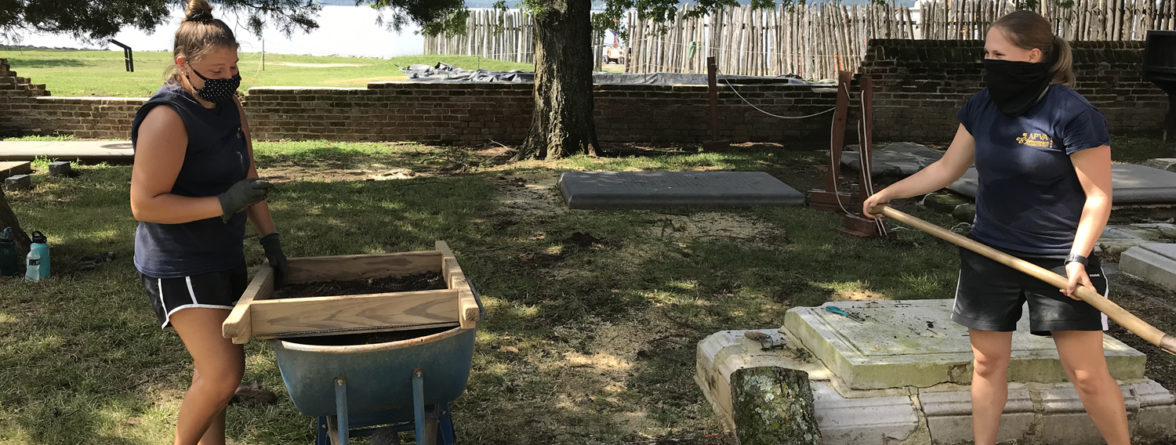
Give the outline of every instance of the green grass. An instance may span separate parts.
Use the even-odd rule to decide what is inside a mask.
[[[44,84],[53,96],[107,96],[148,97],[163,83],[165,69],[174,63],[170,52],[156,52],[140,51],[134,53],[135,73],[126,72],[122,52],[113,51],[39,50],[0,49],[0,58],[8,59],[12,70],[38,84]],[[520,70],[533,70],[533,64],[514,63],[469,56],[405,56],[386,59],[344,57],[324,57],[266,54],[263,68],[261,54],[241,52],[239,66],[242,77],[242,91],[258,86],[294,86],[363,87],[373,81],[405,80],[406,76],[398,69],[413,64],[434,64],[442,61],[464,69],[482,68],[499,71]]]
[[[622,211],[569,211],[562,207],[553,181],[565,169],[766,169],[800,188],[814,182],[819,152],[756,147],[720,153],[670,152],[602,159],[577,157],[562,161],[506,163],[505,156],[476,155],[466,148],[395,144],[313,142],[257,144],[261,175],[277,177],[270,204],[290,257],[425,250],[437,239],[447,240],[483,296],[489,312],[481,328],[467,392],[453,405],[459,437],[466,443],[628,443],[663,439],[699,443],[728,443],[693,379],[695,344],[716,330],[779,326],[787,308],[866,293],[877,298],[942,298],[950,295],[955,279],[955,251],[915,231],[901,231],[892,241],[851,239],[839,234],[840,216],[806,208],[730,210]],[[157,444],[169,441],[190,370],[190,360],[175,334],[157,329],[132,265],[134,222],[127,207],[130,166],[79,165],[79,178],[51,178],[37,171],[34,191],[8,194],[24,228],[47,233],[52,248],[55,277],[35,285],[9,278],[0,287],[0,443],[72,444],[77,443]],[[313,420],[298,413],[286,394],[271,349],[259,340],[248,345],[246,381],[256,380],[280,396],[276,406],[229,408],[231,443],[243,444],[311,443]],[[82,258],[110,250],[117,258],[89,272],[76,269]],[[392,167],[412,171],[417,176],[400,180],[366,180]],[[251,268],[264,261],[260,248],[251,236],[245,249]]]

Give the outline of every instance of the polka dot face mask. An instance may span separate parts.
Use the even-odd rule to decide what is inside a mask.
[[[191,71],[204,81],[204,87],[195,89],[197,95],[206,100],[211,102],[218,103],[230,101],[240,84],[241,80],[239,73],[228,79],[209,79],[202,75],[194,69]]]

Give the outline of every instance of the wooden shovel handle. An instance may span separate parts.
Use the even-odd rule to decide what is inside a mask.
[[[1045,282],[1060,289],[1068,285],[1068,279],[1041,267],[930,223],[921,219],[884,205],[870,209],[871,213],[881,214],[979,254]],[[1176,354],[1176,338],[1168,335],[1132,314],[1088,287],[1080,286],[1074,292],[1080,299],[1099,310],[1134,334],[1172,354]]]

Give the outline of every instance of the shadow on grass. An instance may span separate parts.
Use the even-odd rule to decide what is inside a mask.
[[[14,62],[10,60],[10,65],[11,69],[17,71],[19,75],[21,69],[26,68],[51,68],[74,67],[79,67],[88,66],[89,64],[80,60],[64,58],[58,59],[31,59],[21,58]]]

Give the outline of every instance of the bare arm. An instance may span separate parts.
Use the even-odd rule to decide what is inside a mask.
[[[140,124],[132,173],[130,192],[130,204],[134,218],[139,221],[167,224],[178,224],[220,216],[223,212],[217,197],[188,197],[172,194],[171,191],[182,165],[186,152],[188,137],[182,120],[175,110],[167,106],[155,106]]]
[[[271,215],[269,211],[267,202],[263,200],[247,208],[247,214],[249,219],[253,224],[259,236],[264,236],[276,231]],[[239,101],[234,98],[234,102],[238,108],[240,114],[242,127],[250,159],[250,165],[247,177],[259,177],[254,160],[251,134],[245,112]]]
[[[1109,218],[1112,200],[1111,163],[1110,146],[1105,145],[1080,151],[1069,156],[1086,197],[1079,223],[1071,250],[1071,255],[1089,256],[1095,244],[1102,233]],[[1075,262],[1066,265],[1069,281],[1067,288],[1061,290],[1069,296],[1078,284],[1092,286],[1083,264]]]
[[[876,206],[885,204],[894,199],[900,199],[925,194],[945,187],[961,177],[973,163],[975,151],[975,140],[961,123],[958,128],[951,144],[942,158],[912,175],[872,195],[863,202],[863,214],[869,217],[878,217],[882,215],[872,213],[868,210]]]

